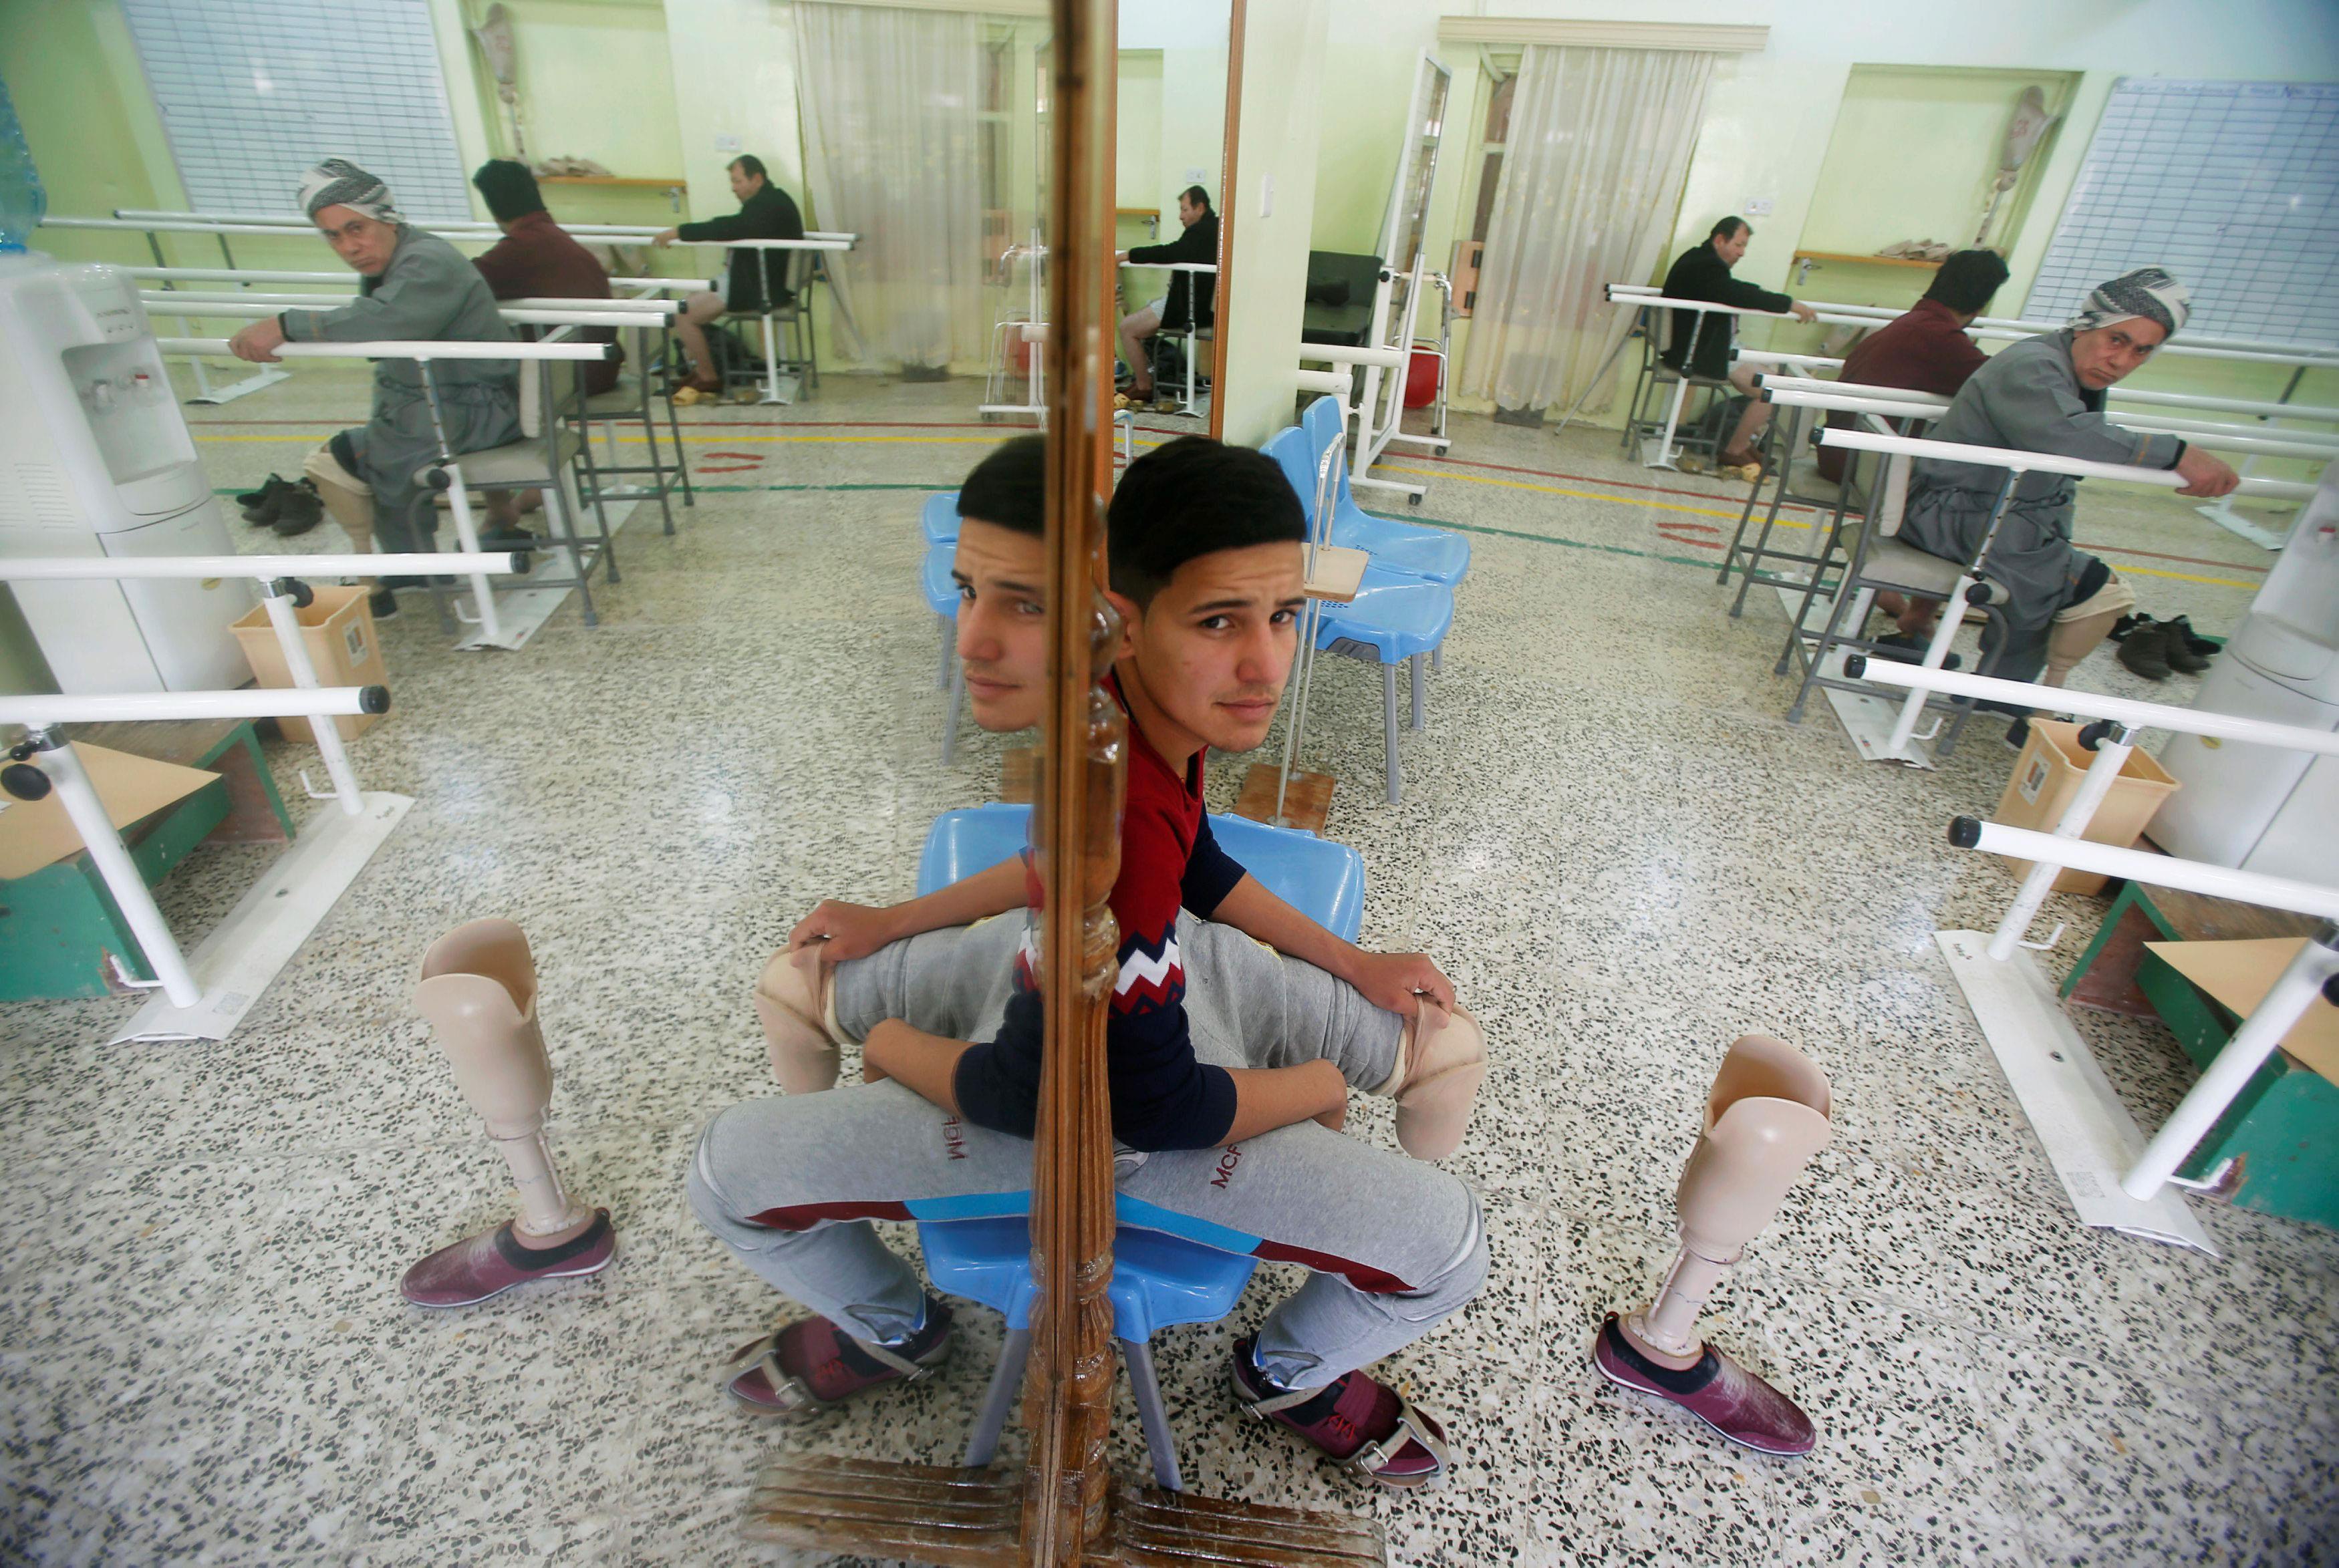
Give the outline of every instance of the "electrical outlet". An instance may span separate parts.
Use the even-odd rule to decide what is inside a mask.
[[[715,140],[716,150],[720,153],[736,154],[743,151],[744,143],[740,137],[733,135],[719,135]]]
[[[1772,212],[1775,204],[1771,198],[1750,197],[1745,200],[1742,208],[1743,212],[1750,216],[1769,216]]]
[[[1189,166],[1185,171],[1186,180],[1189,185],[1202,183],[1208,176],[1208,171],[1199,166]]]

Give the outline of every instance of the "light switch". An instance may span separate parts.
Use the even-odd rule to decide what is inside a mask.
[[[1263,175],[1260,190],[1259,217],[1263,219],[1271,216],[1274,198],[1274,178],[1272,174]]]
[[[717,152],[736,154],[742,152],[744,143],[740,137],[734,135],[719,135],[714,140]]]

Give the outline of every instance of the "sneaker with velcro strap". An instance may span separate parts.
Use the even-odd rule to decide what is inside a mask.
[[[1292,1431],[1345,1469],[1391,1488],[1410,1489],[1430,1485],[1446,1476],[1451,1465],[1444,1422],[1361,1369],[1353,1370],[1318,1389],[1284,1390],[1256,1366],[1253,1337],[1245,1337],[1235,1342],[1229,1367],[1229,1381],[1237,1401],[1249,1415]]]

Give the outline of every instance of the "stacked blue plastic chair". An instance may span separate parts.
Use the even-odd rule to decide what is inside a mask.
[[[952,575],[958,528],[955,492],[929,496],[922,510],[921,531],[926,546],[921,567],[921,591],[939,624],[939,655],[937,686],[947,694],[948,708],[943,730],[943,760],[946,765],[953,762],[960,712],[963,699],[963,672],[955,656],[956,619],[961,593]],[[936,532],[946,524],[947,535]]]
[[[1153,1332],[1178,1324],[1216,1322],[1231,1311],[1255,1267],[1259,1238],[1119,1195],[1110,1297],[1114,1323],[1159,1485],[1182,1491],[1182,1481],[1150,1351]],[[965,1464],[978,1468],[991,1462],[1023,1374],[1035,1286],[1030,1274],[1029,1191],[907,1205],[917,1221],[929,1274],[938,1289],[1000,1309],[1007,1321],[1007,1338],[969,1443]],[[1353,940],[1360,925],[1364,884],[1362,862],[1354,850],[1304,833],[1214,814],[1210,825],[1221,846],[1266,887],[1343,937]],[[1025,847],[1030,807],[994,804],[944,813],[931,829],[919,863],[917,891],[922,896],[1008,859]]]
[[[960,534],[960,519],[958,508],[958,492],[942,492],[929,495],[922,506],[921,527],[923,537],[929,546],[954,544]]]
[[[1410,728],[1420,729],[1426,722],[1426,667],[1451,628],[1455,610],[1452,587],[1382,567],[1377,561],[1366,568],[1361,589],[1351,602],[1321,606],[1314,646],[1346,653],[1368,651],[1383,672],[1387,799],[1394,804],[1401,797],[1396,741],[1399,725],[1396,676],[1400,665],[1409,669],[1411,692]],[[1262,450],[1276,460],[1300,498],[1313,528],[1320,459],[1311,459],[1308,434],[1300,427],[1288,427],[1270,439]]]
[[[1452,587],[1466,574],[1472,552],[1468,538],[1457,533],[1366,514],[1355,498],[1345,463],[1339,468],[1328,542],[1336,546],[1366,549],[1377,565],[1393,572]],[[1307,432],[1311,474],[1333,445],[1346,441],[1344,413],[1339,399],[1327,395],[1315,399],[1303,412],[1300,428]]]

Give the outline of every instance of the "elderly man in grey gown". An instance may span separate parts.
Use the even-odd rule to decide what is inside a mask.
[[[359,298],[336,309],[291,309],[252,323],[232,339],[231,350],[242,359],[269,363],[284,342],[414,340],[515,341],[488,286],[472,263],[449,242],[408,224],[383,182],[348,160],[330,157],[310,170],[300,187],[300,204],[344,261],[360,275]],[[374,361],[371,412],[366,427],[337,434],[306,462],[325,507],[349,533],[354,550],[400,552],[435,548],[436,518],[415,478],[439,452],[419,365],[407,359]],[[493,448],[519,439],[517,361],[507,360],[434,360],[429,372],[450,449],[457,453]],[[376,615],[395,614],[394,588],[422,586],[420,577],[390,577],[373,597]]]
[[[2050,453],[2104,463],[2174,469],[2187,482],[2178,494],[2210,498],[2231,492],[2239,478],[2226,463],[2170,434],[2128,431],[2105,414],[2106,390],[2138,369],[2188,318],[2190,297],[2183,285],[2161,269],[2147,266],[2100,285],[2064,329],[2018,340],[1999,352],[1969,380],[1929,435],[1939,441]],[[2019,478],[1984,563],[1989,577],[2006,589],[2004,645],[1993,673],[2006,678],[2061,686],[2071,669],[2107,636],[2117,617],[2136,603],[2133,592],[2106,564],[2071,544],[2077,478],[2033,471]],[[1959,561],[1969,559],[1984,537],[2006,470],[1985,465],[1920,459],[1914,465],[1900,537],[1919,549]]]

